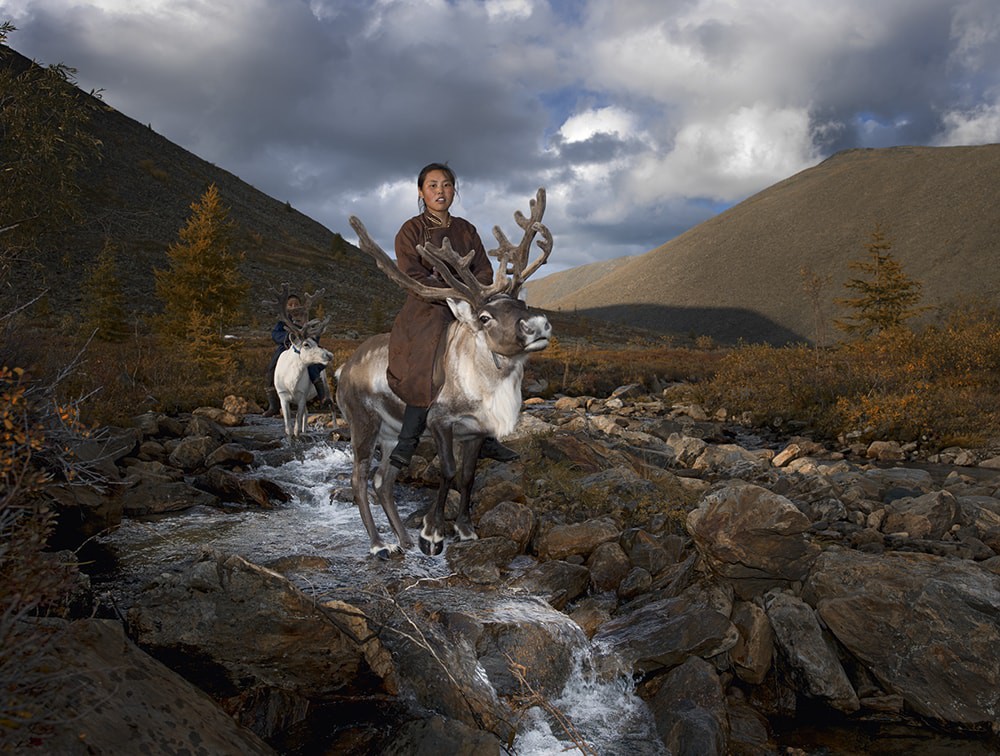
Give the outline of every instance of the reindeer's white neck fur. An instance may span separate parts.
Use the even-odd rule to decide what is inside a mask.
[[[448,354],[465,355],[444,367],[447,377],[442,393],[455,398],[465,410],[464,423],[477,424],[483,432],[499,437],[507,436],[515,429],[522,405],[521,388],[526,354],[512,358],[494,355],[487,344],[484,334],[456,321],[449,329],[448,338],[454,343]]]

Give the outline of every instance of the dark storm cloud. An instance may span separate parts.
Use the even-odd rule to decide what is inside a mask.
[[[1000,5],[993,0],[778,1],[721,8],[708,2],[517,0],[336,1],[238,0],[0,0],[0,18],[10,18],[19,29],[8,40],[15,49],[44,63],[65,62],[77,68],[81,87],[103,89],[107,103],[335,230],[346,231],[346,216],[359,213],[382,245],[390,245],[397,226],[416,210],[415,174],[427,161],[448,161],[460,174],[460,211],[485,233],[498,222],[510,231],[512,217],[543,184],[549,193],[547,220],[557,236],[550,271],[599,259],[645,252],[733,203],[846,147],[1000,141]]]

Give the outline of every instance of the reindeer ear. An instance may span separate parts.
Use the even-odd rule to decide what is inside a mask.
[[[471,324],[474,320],[474,314],[470,304],[464,300],[452,298],[448,297],[446,301],[455,318],[460,321]]]

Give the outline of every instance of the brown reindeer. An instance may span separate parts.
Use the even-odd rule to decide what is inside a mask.
[[[360,220],[352,215],[349,221],[358,235],[361,249],[372,257],[383,272],[405,290],[428,301],[446,301],[455,317],[443,338],[446,345],[436,367],[444,377],[444,384],[428,410],[427,427],[436,444],[442,477],[436,500],[424,516],[419,541],[421,550],[430,555],[441,554],[445,535],[444,506],[450,488],[459,490],[461,507],[455,529],[460,540],[476,539],[470,516],[470,501],[479,450],[486,436],[504,437],[513,431],[519,416],[524,365],[530,354],[548,347],[552,327],[544,314],[531,311],[517,296],[524,282],[546,261],[552,249],[552,235],[541,222],[545,204],[545,190],[539,188],[528,218],[516,211],[515,220],[525,233],[518,247],[513,246],[498,227],[493,228],[499,247],[488,253],[499,259],[491,285],[481,284],[469,269],[474,254],[459,255],[446,237],[440,247],[428,244],[416,247],[422,258],[432,264],[447,286],[440,288],[424,285],[405,275],[370,237]],[[370,552],[382,559],[411,547],[412,542],[398,514],[392,491],[398,471],[388,460],[401,428],[405,403],[390,390],[386,376],[388,360],[388,333],[368,338],[337,371],[337,403],[349,425],[354,460],[352,478],[353,496],[371,540]],[[376,529],[368,499],[368,475],[376,443],[381,447],[381,462],[373,476],[375,492],[399,543],[385,543]],[[529,264],[530,248],[537,234],[541,254]]]

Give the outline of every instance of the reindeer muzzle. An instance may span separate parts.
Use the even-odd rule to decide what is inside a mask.
[[[518,326],[520,336],[525,352],[536,352],[546,349],[549,345],[552,329],[548,319],[543,315],[533,315],[519,321]]]

